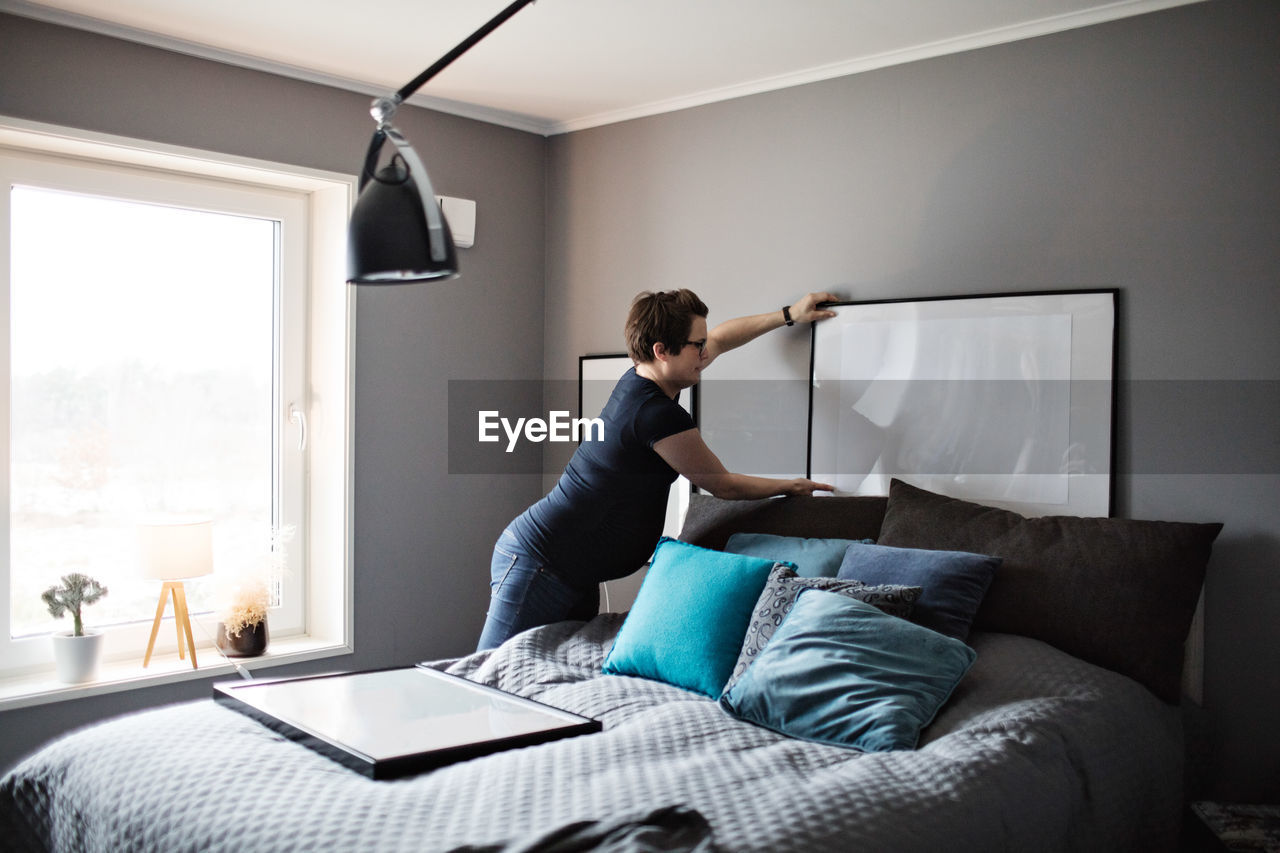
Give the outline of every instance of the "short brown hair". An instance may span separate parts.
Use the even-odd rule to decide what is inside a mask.
[[[698,296],[686,288],[656,293],[646,291],[639,294],[633,301],[626,320],[625,335],[629,354],[635,362],[649,362],[654,359],[653,345],[660,342],[674,355],[679,353],[685,344],[695,316],[705,318],[709,309]]]

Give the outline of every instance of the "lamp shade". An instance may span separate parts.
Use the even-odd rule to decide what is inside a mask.
[[[144,577],[167,581],[186,579],[212,574],[213,568],[212,539],[212,520],[200,518],[176,518],[151,520],[138,526],[140,569]]]
[[[449,228],[436,200],[424,165],[402,135],[391,125],[383,125],[375,135],[362,173],[360,191],[348,228],[348,281],[355,284],[397,284],[449,279],[458,276],[457,252]],[[376,169],[377,153],[387,139],[397,148],[396,154],[382,169]]]

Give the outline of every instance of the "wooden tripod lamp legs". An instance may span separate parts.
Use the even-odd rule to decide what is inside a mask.
[[[162,586],[154,621],[143,664],[144,668],[148,666],[166,607],[167,599],[173,598],[179,659],[184,659],[186,650],[190,651],[191,666],[198,669],[193,636],[185,594],[185,589],[182,581],[165,581]]]

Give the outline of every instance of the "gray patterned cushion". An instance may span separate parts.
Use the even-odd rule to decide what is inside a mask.
[[[771,571],[765,586],[756,603],[733,673],[723,691],[730,690],[769,641],[803,589],[817,589],[833,592],[871,604],[889,615],[909,619],[914,605],[920,596],[923,588],[917,586],[879,585],[870,586],[858,581],[823,577],[801,577],[791,568],[779,565]]]

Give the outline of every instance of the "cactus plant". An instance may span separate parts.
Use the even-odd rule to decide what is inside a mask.
[[[72,573],[61,577],[61,585],[50,586],[41,596],[53,618],[60,618],[66,613],[71,613],[74,625],[73,636],[84,636],[81,607],[94,603],[107,594],[108,589],[92,578],[80,573]]]

